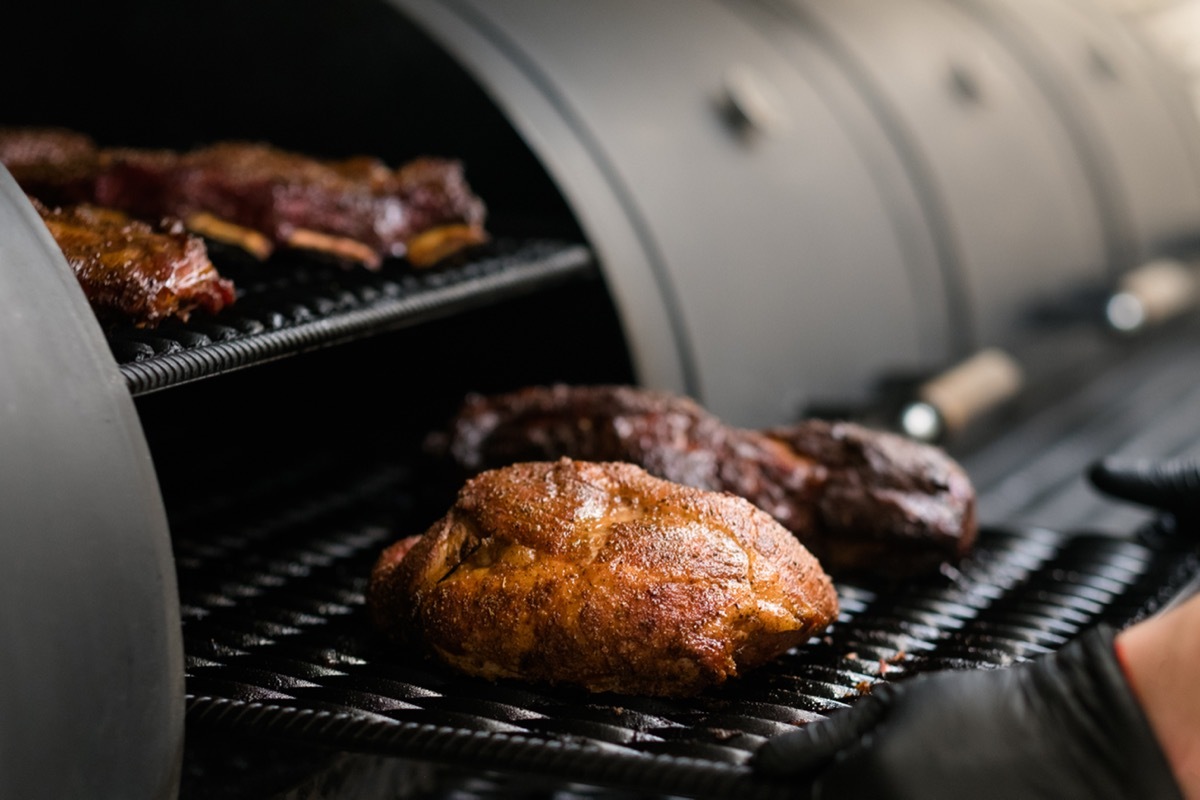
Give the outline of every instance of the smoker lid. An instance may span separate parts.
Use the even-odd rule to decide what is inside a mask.
[[[500,3],[392,0],[473,75],[506,114],[557,183],[606,272],[640,383],[693,396],[730,423],[752,426],[780,423],[820,396],[864,400],[880,373],[899,364],[933,369],[948,357],[952,336],[940,273],[919,260],[929,249],[905,247],[898,217],[922,225],[921,219],[890,212],[873,171],[847,121],[835,115],[813,83],[731,4],[711,0],[646,4],[627,0],[600,5],[519,0]]]
[[[839,583],[842,613],[826,635],[723,687],[686,700],[604,694],[463,677],[396,647],[371,631],[362,605],[370,566],[384,545],[427,524],[415,510],[420,475],[400,466],[375,465],[358,474],[341,470],[341,484],[317,472],[300,488],[254,504],[255,514],[220,506],[174,523],[183,609],[189,723],[195,731],[246,733],[353,751],[389,754],[477,770],[502,770],[656,793],[703,796],[773,796],[779,788],[754,779],[747,760],[766,738],[845,707],[875,684],[930,670],[992,667],[1011,664],[1058,648],[1085,628],[1101,621],[1120,626],[1160,606],[1200,570],[1200,552],[1177,540],[1154,544],[1085,534],[1071,535],[1039,529],[986,530],[975,553],[956,570],[902,586]]]
[[[164,798],[174,795],[183,745],[183,654],[177,620],[178,608],[167,523],[147,447],[135,411],[77,283],[41,220],[6,170],[0,168],[0,292],[6,306],[0,322],[0,533],[5,555],[0,560],[0,638],[0,720],[0,797],[130,796]]]

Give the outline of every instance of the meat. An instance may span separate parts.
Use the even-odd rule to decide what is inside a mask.
[[[25,192],[50,205],[71,204],[87,202],[93,198],[95,177],[99,169],[100,152],[93,141],[85,135],[58,128],[37,129],[0,127],[0,160]]]
[[[489,679],[511,678],[584,687],[590,691],[669,696],[692,695],[764,664],[823,630],[837,615],[837,598],[831,582],[812,555],[769,515],[733,495],[708,492],[657,479],[632,464],[561,461],[525,462],[482,473],[465,484],[448,513],[417,540],[403,539],[382,553],[370,577],[367,601],[373,623],[396,640],[417,646],[462,672]]]
[[[131,323],[143,327],[153,326],[172,316],[185,321],[197,309],[213,314],[234,301],[235,291],[232,282],[221,277],[209,259],[203,241],[186,233],[177,222],[158,230],[115,211],[85,205],[51,209],[34,200],[35,206],[80,283],[98,319],[103,323]]]
[[[467,184],[460,161],[422,157],[393,170],[374,158],[360,157],[339,161],[323,161],[255,142],[224,142],[183,153],[167,150],[99,149],[87,137],[60,129],[0,129],[0,158],[27,192],[49,203],[89,202],[118,209],[142,219],[179,218],[193,231],[265,258],[279,245],[317,252],[376,268],[384,257],[406,257],[414,266],[428,266],[464,248],[486,242],[484,205]]]
[[[445,435],[431,440],[432,449],[447,456],[468,473],[517,461],[568,457],[587,460],[619,460],[638,464],[656,476],[702,489],[731,492],[745,498],[778,519],[835,574],[864,573],[903,578],[956,561],[970,549],[976,534],[974,491],[964,471],[942,451],[886,432],[870,430],[849,422],[806,421],[790,427],[760,432],[729,426],[687,398],[625,386],[556,386],[527,388],[500,396],[469,396]]]
[[[246,228],[265,237],[268,248],[279,245],[319,250],[376,267],[384,256],[405,256],[418,265],[429,264],[460,247],[485,242],[483,230],[484,206],[467,185],[459,161],[422,158],[393,171],[374,159],[360,158],[337,162],[324,162],[256,143],[225,142],[182,154],[165,151],[114,150],[106,152],[105,165],[96,183],[95,198],[101,204],[128,210],[137,216],[176,216],[222,239],[221,234],[208,223],[213,220]]]
[[[852,423],[809,420],[791,426],[764,431],[766,436],[785,445],[794,455],[822,466],[822,477],[812,499],[817,529],[802,540],[814,538],[828,568],[838,573],[865,572],[902,576],[935,570],[945,563],[955,563],[970,551],[977,534],[974,488],[964,470],[941,450],[894,434],[873,430]]]

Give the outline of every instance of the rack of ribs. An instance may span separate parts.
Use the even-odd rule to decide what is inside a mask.
[[[84,134],[57,128],[20,128],[0,126],[0,163],[6,167],[23,191],[49,205],[75,204],[93,200],[95,179],[100,167],[100,152],[93,140]]]
[[[98,148],[88,137],[61,129],[0,128],[0,158],[26,192],[49,203],[86,202],[117,209],[142,219],[179,218],[194,233],[241,248],[263,260],[278,247],[297,248],[376,268],[385,257],[403,257],[416,267],[429,266],[465,248],[486,242],[484,202],[468,186],[461,161],[421,157],[393,170],[369,156],[328,162],[254,142],[222,142],[190,151]]]

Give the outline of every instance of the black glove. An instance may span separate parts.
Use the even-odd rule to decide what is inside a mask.
[[[1200,460],[1183,460],[1160,462],[1130,461],[1108,458],[1092,465],[1087,475],[1096,488],[1116,498],[1154,507],[1173,514],[1179,521],[1191,523],[1200,520]]]
[[[1182,798],[1181,792],[1148,722],[1124,678],[1113,649],[1113,630],[1103,627],[1089,631],[1057,652],[1011,668],[929,674],[881,687],[849,709],[767,741],[754,756],[753,767],[761,775],[790,782],[798,795],[824,800],[914,798],[937,800],[941,798],[1094,798]]]

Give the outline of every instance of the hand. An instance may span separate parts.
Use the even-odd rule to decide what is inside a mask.
[[[1200,695],[1195,691],[1194,668],[1200,656],[1200,597],[1185,591],[1159,614],[1122,632],[1117,640],[1126,674],[1159,739],[1183,791],[1188,798],[1200,798]],[[1160,509],[1169,514],[1155,525],[1157,533],[1197,536],[1200,532],[1200,460],[1179,460],[1156,463],[1109,458],[1093,465],[1088,474],[1094,486],[1111,496]]]
[[[1173,514],[1181,522],[1193,522],[1200,518],[1200,460],[1184,460],[1160,462],[1130,461],[1109,458],[1093,464],[1088,473],[1088,477],[1096,488],[1116,498],[1154,507]]]
[[[822,800],[860,797],[881,800],[892,798],[1114,798],[1178,798],[1182,795],[1154,733],[1125,680],[1114,653],[1112,630],[1101,628],[1091,630],[1056,653],[1007,669],[937,673],[881,687],[850,709],[767,741],[754,757],[754,768],[762,775],[784,780]]]

